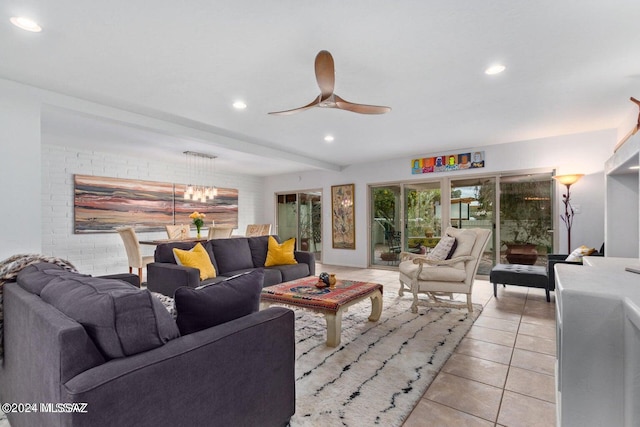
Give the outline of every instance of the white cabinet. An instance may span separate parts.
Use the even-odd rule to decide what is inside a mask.
[[[556,264],[557,354],[556,371],[558,426],[566,427],[579,426],[640,426],[640,275],[625,271],[625,266],[640,268],[640,259],[634,258],[585,257],[584,266],[561,264]]]
[[[606,199],[605,204],[605,252],[607,256],[620,257],[640,257],[640,181],[639,176],[640,170],[631,168],[638,165],[640,160],[640,131],[623,144],[605,164]]]

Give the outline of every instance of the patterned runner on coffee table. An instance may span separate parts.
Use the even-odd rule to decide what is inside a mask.
[[[383,288],[381,284],[357,281],[345,280],[337,280],[335,288],[318,288],[314,285],[318,282],[318,278],[314,276],[311,276],[263,288],[261,297],[261,301],[276,303],[291,304],[296,306],[319,310],[327,310],[336,311],[342,306],[358,298],[373,292],[378,288],[382,294]]]

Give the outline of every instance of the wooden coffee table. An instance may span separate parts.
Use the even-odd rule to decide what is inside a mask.
[[[382,298],[383,286],[380,284],[338,279],[334,288],[318,288],[314,285],[318,282],[318,277],[311,276],[263,288],[261,296],[261,308],[265,308],[273,304],[283,304],[306,309],[324,314],[327,325],[327,346],[335,347],[341,343],[341,330],[342,314],[350,306],[367,298],[371,299],[372,309],[368,321],[378,321],[381,315],[383,305]]]

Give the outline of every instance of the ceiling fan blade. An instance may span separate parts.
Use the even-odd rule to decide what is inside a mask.
[[[302,107],[299,107],[294,109],[274,112],[270,112],[267,114],[278,115],[288,115],[297,113],[308,109],[318,105],[320,101],[321,97],[320,95],[319,97],[315,98],[312,102]]]
[[[360,104],[353,103],[343,99],[337,95],[334,94],[336,108],[358,113],[363,114],[383,114],[391,111],[391,107]]]
[[[335,78],[334,63],[332,55],[327,50],[322,50],[317,55],[315,61],[315,71],[317,83],[321,90],[322,99],[326,99],[333,93],[335,84]]]

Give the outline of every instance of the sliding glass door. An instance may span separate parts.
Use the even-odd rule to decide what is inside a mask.
[[[292,238],[296,238],[296,250],[314,252],[316,261],[321,261],[322,235],[322,202],[321,191],[308,191],[299,193],[281,194],[277,195],[277,233],[282,241]]]
[[[491,177],[451,180],[450,217],[451,226],[461,229],[470,228],[480,228],[492,230],[491,238],[482,256],[477,275],[488,275],[495,264],[496,256],[496,248],[500,246],[496,244],[496,217],[494,213],[496,188],[496,178]]]
[[[439,209],[440,201],[440,182],[427,183],[379,186],[370,188],[371,211],[370,264],[382,266],[396,266],[399,261],[399,255],[401,251],[426,252],[427,248],[435,246],[438,242],[442,227]]]
[[[483,256],[478,271],[478,275],[488,275],[495,263],[508,263],[546,265],[546,254],[552,252],[554,243],[553,234],[553,186],[551,172],[513,175],[496,175],[461,178],[445,178],[428,182],[412,182],[388,184],[370,187],[371,226],[370,233],[370,266],[397,266],[399,251],[426,253],[437,244],[443,231],[449,225],[458,228],[484,228],[492,231],[491,238]]]
[[[500,237],[502,245],[501,262],[508,263],[546,265],[546,254],[553,251],[553,213],[552,204],[553,185],[550,173],[539,174],[505,176],[500,178]]]
[[[402,239],[401,204],[401,185],[391,185],[389,186],[370,187],[371,215],[370,222],[371,226],[370,233],[370,265],[390,266],[397,265],[402,247],[401,244]]]
[[[441,198],[440,181],[426,183],[410,184],[404,184],[405,203],[404,208],[405,229],[404,250],[417,253],[424,253],[429,249],[435,247],[441,237],[442,229]]]

